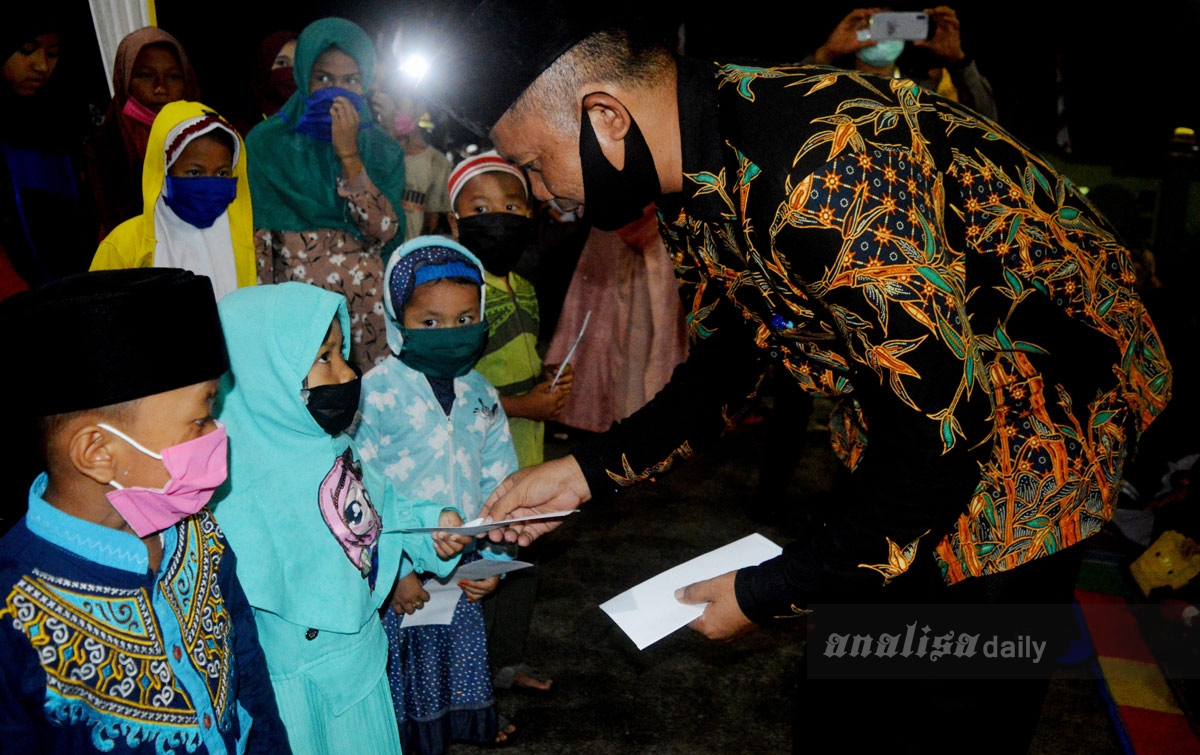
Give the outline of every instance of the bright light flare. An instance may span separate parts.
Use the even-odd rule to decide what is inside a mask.
[[[414,81],[420,81],[430,68],[430,61],[421,54],[415,53],[408,56],[399,66],[400,71],[409,77]]]

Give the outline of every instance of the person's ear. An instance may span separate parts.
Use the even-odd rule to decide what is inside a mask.
[[[598,142],[604,155],[616,169],[621,170],[624,166],[624,139],[632,123],[632,116],[621,101],[607,92],[594,92],[585,96],[582,101],[583,109],[583,117],[589,117]]]
[[[452,238],[456,241],[459,239],[458,220],[456,213],[452,212],[446,214],[451,232]]]
[[[108,485],[116,476],[116,459],[112,452],[111,442],[113,437],[97,425],[87,425],[78,429],[69,436],[66,446],[67,457],[72,466],[81,474],[90,478],[102,485]]]

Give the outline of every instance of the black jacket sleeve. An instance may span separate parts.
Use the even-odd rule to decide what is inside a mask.
[[[603,499],[612,497],[623,488],[666,472],[677,461],[689,458],[713,444],[753,402],[765,367],[764,353],[755,346],[752,336],[728,303],[722,302],[717,306],[722,310],[707,321],[710,325],[719,322],[708,337],[694,341],[686,361],[675,369],[668,384],[640,410],[577,450],[574,455],[584,474],[593,497]]]

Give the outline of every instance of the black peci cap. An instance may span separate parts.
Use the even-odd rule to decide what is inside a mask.
[[[418,85],[418,92],[446,110],[468,129],[484,137],[525,90],[560,56],[593,32],[621,25],[621,2],[598,3],[558,0],[460,0],[443,3],[434,33],[440,40],[440,48],[433,60],[429,71]]]
[[[161,268],[88,272],[68,277],[0,302],[0,323],[12,349],[3,381],[23,399],[19,411],[26,416],[44,416],[111,405],[168,391],[220,377],[228,368],[229,363],[210,279],[184,270]]]

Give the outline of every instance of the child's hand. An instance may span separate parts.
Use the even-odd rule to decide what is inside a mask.
[[[422,586],[417,574],[413,572],[404,577],[397,580],[389,599],[393,611],[398,614],[411,614],[422,608],[429,599],[429,595]]]
[[[500,575],[496,575],[482,580],[459,580],[458,585],[467,597],[468,602],[475,602],[482,599],[493,592],[498,586],[500,579]]]
[[[445,560],[460,554],[467,544],[471,543],[473,538],[463,535],[459,535],[443,532],[436,532],[432,534],[435,550],[440,558]],[[455,512],[451,510],[443,510],[439,516],[438,527],[457,527],[463,524],[461,517]]]
[[[543,376],[543,381],[536,385],[526,394],[503,399],[506,414],[513,417],[520,417],[542,422],[556,420],[561,415],[571,391],[573,380],[573,372],[569,363],[559,378],[558,383],[551,390],[556,365]]]
[[[336,97],[330,107],[332,145],[337,156],[342,161],[358,156],[357,138],[360,125],[360,115],[352,103],[346,97]]]
[[[554,386],[553,391],[569,394],[572,388],[574,375],[573,370],[573,365],[568,363],[563,369],[558,378],[558,382]],[[546,383],[548,390],[550,384],[554,382],[554,377],[558,370],[558,364],[553,365],[544,366],[543,379]]]

